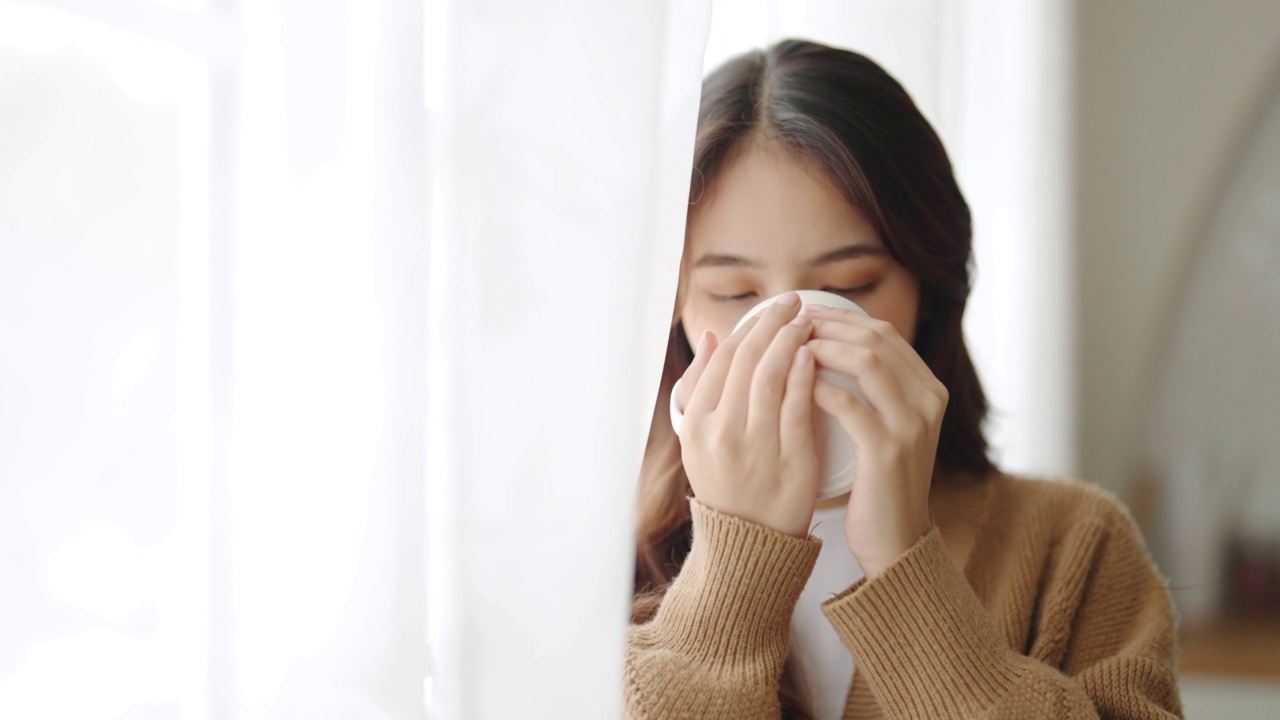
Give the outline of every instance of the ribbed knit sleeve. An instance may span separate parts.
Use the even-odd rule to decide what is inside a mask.
[[[1071,537],[1056,570],[1076,588],[1047,598],[1040,611],[1047,632],[1057,623],[1066,648],[1060,668],[1020,654],[1003,641],[973,589],[947,552],[938,529],[934,528],[876,578],[861,580],[823,604],[823,610],[856,660],[886,718],[982,718],[986,719],[1115,718],[1181,718],[1182,712],[1176,684],[1175,613],[1165,584],[1158,574],[1127,511],[1105,503]]]
[[[813,538],[799,538],[716,511],[690,498],[693,534],[690,552],[651,621],[628,629],[624,699],[626,718],[633,720],[665,720],[679,718],[753,720],[780,717],[777,686],[788,649],[791,614],[818,557],[822,542]]]

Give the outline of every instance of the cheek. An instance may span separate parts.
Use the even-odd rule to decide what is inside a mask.
[[[894,325],[898,333],[905,339],[908,344],[914,344],[915,334],[915,318],[904,318],[900,321],[895,321]]]
[[[897,332],[909,342],[913,342],[917,323],[918,305],[917,296],[912,292],[906,292],[896,287],[897,292],[879,294],[867,301],[859,303],[870,316],[891,323]]]
[[[682,313],[682,322],[690,347],[696,350],[698,341],[704,330],[710,330],[721,343],[728,338],[732,330],[747,308],[709,307],[702,303],[689,303]]]
[[[886,308],[882,314],[871,313],[874,317],[891,323],[899,334],[910,343],[914,340],[916,321],[915,308],[908,303]]]

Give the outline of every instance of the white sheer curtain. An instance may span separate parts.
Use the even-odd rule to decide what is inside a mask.
[[[234,281],[230,344],[233,395],[229,413],[225,556],[230,643],[223,641],[236,712],[249,717],[421,717],[426,664],[423,499],[425,392],[426,165],[421,2],[410,1],[280,0],[246,3],[240,16],[243,50],[236,126]]]
[[[424,508],[426,195],[422,3],[415,0],[257,0],[253,2],[55,0],[0,5],[0,345],[0,533],[0,716],[19,718],[425,718],[421,684],[426,676]]]
[[[993,408],[987,432],[1000,463],[1010,471],[1073,476],[1078,472],[1077,424],[1076,257],[1074,246],[1073,11],[1069,0],[1046,0],[1030,3],[1013,0],[967,0],[939,7],[945,21],[940,36],[939,126],[974,217],[975,284],[966,312],[965,329],[971,351]]]
[[[621,716],[623,637],[631,590],[634,485],[660,375],[681,250],[708,12],[706,2],[635,2],[618,3],[449,3],[437,133],[439,155],[432,242],[429,470],[430,598],[434,705],[441,718],[606,718]]]
[[[784,35],[802,35],[866,51],[900,77],[944,135],[976,214],[979,278],[968,329],[993,401],[1005,411],[994,436],[1009,465],[1069,470],[1069,325],[1060,317],[1071,290],[1064,249],[1063,29],[1054,24],[1063,3],[717,2],[636,1],[609,4],[313,0],[34,0],[0,3],[0,323],[5,351],[0,354],[0,533],[9,551],[0,555],[0,717],[412,718],[425,716],[424,691],[436,718],[618,717],[623,635],[630,590],[633,487],[657,385],[681,247],[694,124],[703,63]]]

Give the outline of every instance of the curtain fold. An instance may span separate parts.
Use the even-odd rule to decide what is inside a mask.
[[[631,593],[634,486],[661,370],[677,278],[709,8],[708,2],[635,2],[606,4],[467,3],[448,6],[442,101],[433,132],[436,158],[429,308],[428,452],[429,610],[435,716],[450,718],[617,717],[621,715],[623,635]]]
[[[226,568],[222,613],[229,638],[215,638],[213,666],[221,671],[226,712],[233,718],[424,718],[420,687],[426,672],[423,514],[425,397],[426,162],[423,99],[423,5],[415,0],[246,2],[238,19],[244,38],[233,103],[234,248],[229,274],[231,394],[226,440],[225,515],[215,547]]]

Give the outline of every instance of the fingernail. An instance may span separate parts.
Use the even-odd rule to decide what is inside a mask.
[[[835,310],[828,306],[817,304],[810,304],[805,306],[805,311],[814,315],[826,315],[831,313]]]
[[[778,304],[789,305],[793,306],[799,304],[799,295],[793,291],[789,291],[780,297],[777,302]]]
[[[708,341],[709,330],[704,330],[697,345],[695,352],[695,356],[702,354]]]

